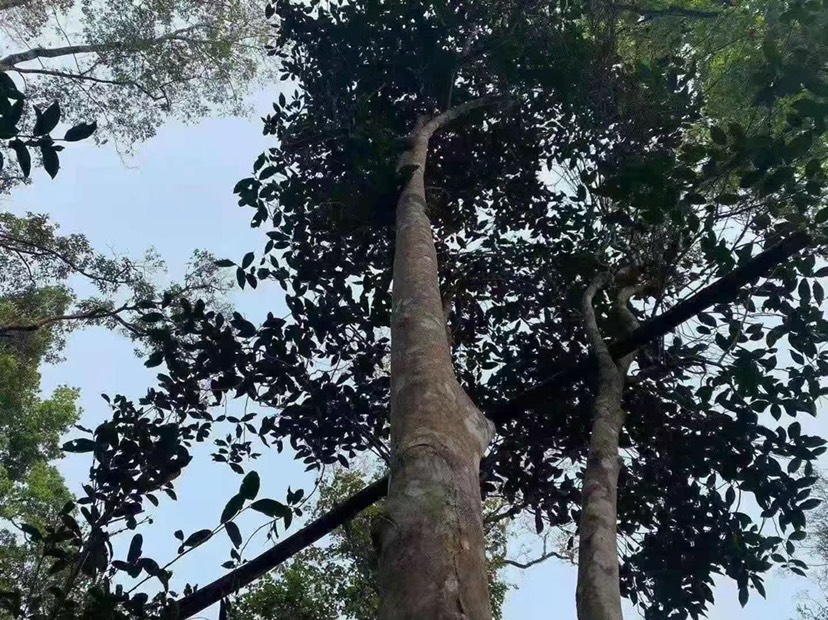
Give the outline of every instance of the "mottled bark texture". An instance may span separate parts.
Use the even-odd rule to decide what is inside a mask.
[[[597,387],[594,405],[589,450],[583,485],[578,557],[578,577],[576,595],[578,620],[622,620],[617,543],[617,486],[621,463],[619,452],[619,437],[624,423],[623,390],[625,377],[635,353],[631,353],[615,362],[597,324],[593,303],[595,296],[610,280],[609,274],[604,274],[594,280],[584,294],[582,308],[584,323],[591,349],[597,363]],[[637,286],[628,286],[620,289],[614,304],[625,331],[630,334],[639,325],[628,306],[629,299],[637,290]]]
[[[393,277],[391,388],[391,456],[389,490],[385,512],[375,526],[375,540],[379,548],[379,572],[383,599],[379,616],[380,620],[488,620],[491,616],[487,577],[478,464],[492,437],[493,426],[474,405],[458,383],[453,369],[438,281],[437,257],[425,200],[424,176],[429,140],[433,133],[475,104],[465,104],[418,126],[409,138],[410,146],[400,162],[400,169],[413,171],[399,198],[396,216],[396,242]]]

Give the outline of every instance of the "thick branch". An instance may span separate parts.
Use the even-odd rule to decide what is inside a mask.
[[[353,495],[338,506],[273,548],[174,604],[179,613],[178,618],[183,620],[203,610],[260,577],[303,549],[317,541],[383,497],[387,491],[388,478],[384,477]],[[633,351],[653,338],[664,335],[678,325],[715,304],[731,300],[748,284],[760,278],[810,244],[811,240],[807,233],[798,232],[763,252],[694,295],[646,323],[627,338],[608,346],[612,356],[616,359]],[[580,363],[561,371],[519,396],[491,410],[487,416],[500,425],[516,418],[526,409],[544,403],[555,390],[579,377],[590,368],[588,363]]]
[[[755,281],[809,245],[812,240],[807,233],[800,231],[764,251],[710,285],[658,316],[646,322],[629,336],[610,345],[609,350],[615,360],[634,351],[654,338],[665,335],[672,329],[713,305],[734,299],[745,285]],[[545,404],[550,394],[579,377],[590,368],[588,360],[560,370],[544,381],[511,400],[493,408],[486,415],[497,424],[503,424],[518,417],[524,410]]]
[[[504,96],[488,95],[455,106],[441,113],[430,120],[420,129],[415,131],[427,139],[432,135],[453,121],[459,118],[470,111],[504,102],[507,100]]]
[[[124,305],[113,310],[96,309],[91,311],[73,314],[52,316],[30,323],[24,324],[0,326],[0,337],[8,337],[11,332],[29,332],[36,331],[48,325],[61,322],[73,320],[93,320],[108,317],[116,316],[123,311],[128,310],[135,309],[135,306]]]
[[[265,552],[222,577],[186,596],[171,605],[161,616],[185,619],[196,614],[261,577],[278,565],[331,532],[383,497],[387,491],[388,479],[384,478],[359,491],[322,516]]]
[[[205,24],[198,24],[193,26],[186,27],[152,39],[140,39],[132,41],[119,41],[99,43],[71,45],[54,48],[37,47],[21,52],[10,54],[0,59],[0,68],[12,71],[17,64],[41,58],[55,58],[72,55],[94,53],[103,53],[113,51],[136,51],[165,41],[177,39],[183,34],[205,26]]]
[[[594,297],[609,281],[609,274],[603,273],[595,277],[583,294],[582,305],[582,313],[585,331],[591,347],[602,369],[605,368],[611,372],[615,370],[615,364],[604,339],[598,326],[593,304]]]

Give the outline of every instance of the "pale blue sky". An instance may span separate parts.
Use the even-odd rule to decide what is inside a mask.
[[[194,127],[171,123],[162,128],[156,138],[136,148],[136,156],[124,164],[112,148],[73,143],[62,155],[62,171],[53,182],[39,170],[31,187],[19,189],[1,205],[15,213],[46,212],[61,226],[62,233],[83,232],[99,251],[110,247],[117,253],[138,256],[151,244],[167,260],[172,278],[180,277],[193,248],[209,249],[220,257],[239,258],[244,252],[264,246],[262,231],[249,228],[250,210],[238,207],[231,191],[236,181],[247,175],[257,154],[276,143],[271,137],[262,136],[260,117],[268,111],[273,95],[260,94],[255,100],[256,113],[252,119],[209,119]],[[155,372],[144,368],[124,339],[99,328],[73,334],[66,350],[66,363],[44,369],[44,391],[65,383],[82,389],[83,425],[94,426],[109,413],[99,395],[104,392],[138,398],[153,381]],[[145,548],[160,563],[172,557],[176,544],[171,532],[181,528],[187,533],[216,524],[225,500],[236,490],[241,478],[209,461],[208,450],[200,450],[195,461],[177,482],[178,502],[166,501],[156,512],[156,523],[144,530]],[[554,560],[527,571],[510,573],[511,580],[519,587],[508,596],[505,612],[506,620],[575,620],[574,598],[575,570]],[[717,589],[717,603],[710,615],[711,620],[785,620],[793,615],[797,593],[807,585],[803,579],[780,575],[769,578],[767,602],[754,595],[746,608],[738,606],[735,589],[729,584]],[[177,563],[174,584],[205,583],[224,573],[219,564],[228,558],[230,543],[222,535]],[[311,481],[300,466],[284,455],[264,458],[255,466],[262,477],[262,495],[283,499],[287,486],[310,488]],[[242,312],[255,319],[270,311],[278,314],[284,307],[280,294],[274,287],[261,287],[255,291],[235,292],[232,298]],[[63,460],[61,467],[75,490],[83,479],[89,462],[79,455]],[[242,532],[251,532],[260,521],[254,518],[242,521]],[[809,424],[812,431],[828,431],[823,424]],[[205,615],[216,618],[215,608]],[[261,543],[250,555],[264,549]],[[628,609],[628,619],[638,615]]]

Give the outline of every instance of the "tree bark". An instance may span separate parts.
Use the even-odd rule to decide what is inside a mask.
[[[473,404],[455,377],[447,337],[438,279],[438,265],[430,221],[426,213],[424,178],[429,139],[435,131],[467,110],[484,103],[456,107],[417,127],[409,138],[409,149],[400,160],[399,169],[413,171],[399,198],[396,216],[396,242],[393,275],[391,341],[391,458],[388,497],[384,514],[376,523],[374,532],[379,554],[379,573],[382,595],[379,620],[489,620],[491,613],[487,577],[479,475],[479,462],[493,435],[493,426]]]
[[[577,620],[622,620],[619,568],[617,544],[617,488],[621,462],[619,454],[619,437],[624,423],[625,413],[622,405],[624,380],[635,353],[629,353],[615,362],[598,326],[593,306],[594,297],[608,282],[609,276],[605,274],[596,278],[584,293],[582,310],[589,343],[597,363],[597,392],[593,408],[592,426],[587,463],[584,475],[578,556],[578,576],[576,594]],[[637,322],[627,304],[636,287],[632,286],[621,290],[615,303],[627,335],[637,328]]]

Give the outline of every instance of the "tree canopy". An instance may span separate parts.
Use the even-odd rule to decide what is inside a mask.
[[[85,609],[118,604],[140,616],[149,596],[114,590],[106,542],[116,519],[133,529],[160,489],[175,499],[172,480],[189,464],[194,442],[215,440],[215,460],[246,476],[215,527],[180,536],[182,552],[225,530],[233,546],[219,599],[241,586],[240,571],[266,573],[266,561],[243,564],[235,515],[248,508],[289,525],[302,499],[292,491],[284,502],[258,498],[258,477],[249,467],[260,446],[290,446],[312,471],[370,450],[394,466],[390,332],[405,309],[392,303],[392,262],[404,228],[393,229],[398,198],[420,181],[436,254],[445,335],[458,382],[472,404],[497,424],[497,434],[485,454],[480,474],[485,495],[506,503],[511,514],[532,514],[538,528],[579,526],[594,396],[601,391],[586,331],[615,358],[634,355],[623,392],[617,513],[621,591],[650,618],[698,618],[713,600],[713,578],[723,574],[736,582],[743,605],[752,589],[764,594],[763,576],[776,564],[800,573],[805,565],[797,555],[816,478],[812,462],[826,450],[824,440],[804,433],[797,416],[816,413],[828,367],[820,258],[824,247],[826,98],[824,3],[795,0],[739,7],[650,7],[522,2],[281,2],[266,12],[277,26],[271,48],[284,80],[299,85],[292,97],[280,97],[264,126],[280,143],[260,156],[235,193],[267,236],[263,250],[218,264],[233,268],[241,289],[274,280],[284,291],[289,314],[254,325],[242,316],[170,296],[145,305],[151,367],[165,364],[157,385],[137,405],[122,397],[112,398],[113,418],[65,448],[95,455],[83,511],[88,537],[69,523],[78,570],[98,581]],[[121,573],[158,577],[166,590],[151,602],[175,616],[200,592],[167,593],[170,572],[142,554],[140,534],[134,535],[128,557],[111,563]],[[736,23],[756,24],[747,42],[718,51],[714,42]],[[229,417],[210,408],[235,397],[256,402],[262,412]],[[425,130],[426,165],[403,166]],[[359,498],[376,498],[375,484]]]
[[[121,148],[128,151],[135,142],[149,138],[168,115],[193,121],[211,112],[232,112],[242,110],[251,85],[270,74],[262,60],[267,31],[263,4],[255,0],[201,0],[134,2],[99,2],[92,0],[61,0],[57,2],[38,0],[18,0],[1,3],[0,70],[10,72],[25,82],[26,90],[37,105],[59,100],[72,121],[97,119],[100,125],[99,140],[117,139]]]

